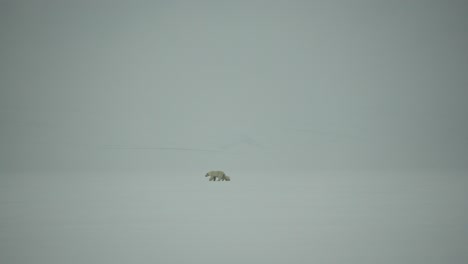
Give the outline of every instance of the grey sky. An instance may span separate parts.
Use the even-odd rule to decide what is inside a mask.
[[[300,263],[419,264],[468,263],[468,117],[468,6],[466,1],[399,0],[239,1],[0,0],[0,264],[146,263],[177,264]],[[210,170],[224,170],[231,178],[231,182],[210,182],[203,176]]]
[[[2,170],[138,170],[149,171],[166,166],[170,168],[181,162],[194,169],[217,164],[235,169],[266,170],[287,167],[305,171],[317,169],[374,169],[465,168],[468,163],[468,109],[466,101],[468,97],[467,6],[463,1],[2,1],[1,7],[0,136],[0,166]],[[172,158],[170,152],[155,148],[179,148],[220,150],[215,154],[191,152]],[[109,149],[105,146],[117,146],[128,149]]]

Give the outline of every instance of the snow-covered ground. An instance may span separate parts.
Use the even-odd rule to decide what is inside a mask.
[[[55,0],[25,1],[0,1],[0,264],[252,264],[468,264],[468,33],[467,1],[378,1],[361,0],[267,1],[118,1],[59,1]],[[208,170],[224,170],[233,179],[229,182],[210,182],[204,176]]]
[[[291,175],[230,172],[232,182],[209,182],[202,172],[183,173],[87,174],[4,174],[0,179],[0,263],[40,264],[69,263],[222,263],[408,263],[465,263],[468,259],[468,179],[464,173],[382,172],[325,172]]]

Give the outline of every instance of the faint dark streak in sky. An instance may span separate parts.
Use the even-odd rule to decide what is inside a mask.
[[[194,151],[213,152],[218,152],[219,150],[206,149],[188,148],[167,147],[139,147],[125,146],[121,146],[107,145],[102,147],[105,149],[109,149],[124,150],[167,150],[186,151]]]
[[[363,138],[359,136],[355,135],[342,133],[330,132],[323,131],[311,129],[295,129],[293,130],[297,132],[308,133],[323,136],[325,136],[338,139],[338,138],[345,139],[352,139],[363,140]]]

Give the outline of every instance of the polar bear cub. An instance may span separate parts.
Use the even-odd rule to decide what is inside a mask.
[[[210,176],[209,181],[216,181],[216,178],[219,181],[230,181],[230,177],[226,175],[223,171],[210,171],[204,176],[206,177]]]

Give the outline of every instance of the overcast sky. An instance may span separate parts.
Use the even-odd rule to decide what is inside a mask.
[[[359,0],[281,1],[239,0],[227,1],[55,0],[0,0],[0,262],[5,264],[142,263],[178,264],[299,263],[419,264],[468,263],[468,87],[468,1],[396,0]],[[224,170],[233,181],[214,183],[203,176],[210,170]]]
[[[148,171],[167,169],[205,171],[213,168],[239,171],[346,169],[466,169],[468,162],[468,27],[467,4],[462,1],[208,1],[0,1],[0,171]]]

